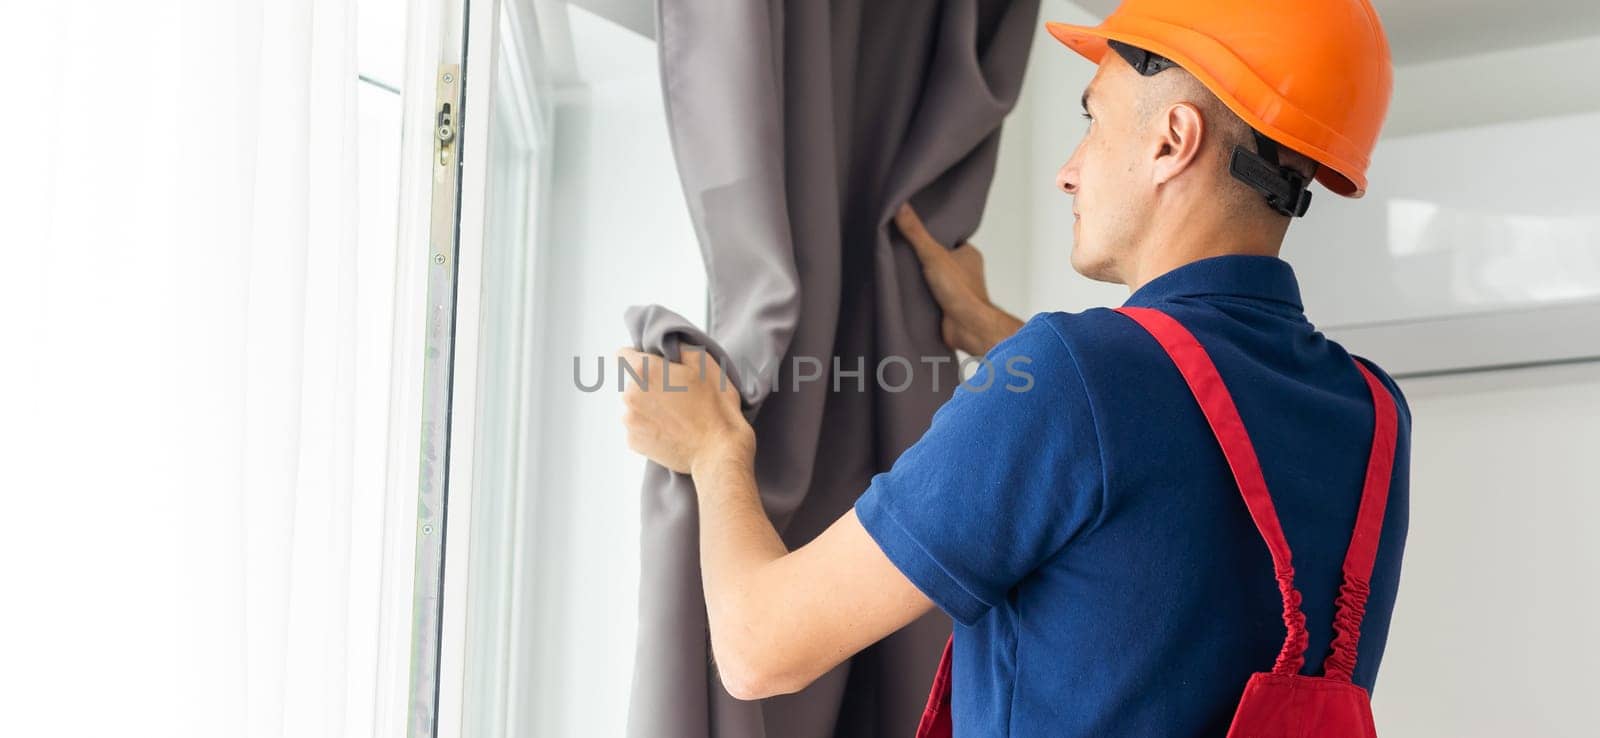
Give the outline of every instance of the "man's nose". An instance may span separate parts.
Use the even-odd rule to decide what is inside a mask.
[[[1071,160],[1058,170],[1056,181],[1057,188],[1066,194],[1075,196],[1077,188],[1077,173],[1071,165]]]

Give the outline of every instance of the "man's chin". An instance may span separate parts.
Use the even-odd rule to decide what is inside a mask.
[[[1086,248],[1080,243],[1074,243],[1069,256],[1069,261],[1074,271],[1082,276],[1094,281],[1113,283],[1120,283],[1109,260],[1092,255],[1095,251],[1091,248]]]

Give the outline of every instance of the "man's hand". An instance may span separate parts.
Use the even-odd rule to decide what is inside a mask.
[[[896,631],[934,607],[931,601],[897,569],[856,519],[853,508],[806,545],[791,553],[765,514],[757,488],[753,466],[754,433],[740,412],[740,398],[731,381],[724,386],[721,368],[700,350],[684,349],[680,363],[667,363],[662,357],[625,348],[616,352],[649,387],[630,382],[624,393],[629,446],[674,471],[693,474],[697,498],[701,569],[712,648],[724,687],[737,699],[751,700],[799,691],[858,651]],[[664,367],[670,388],[662,382]]]
[[[731,380],[726,380],[718,364],[701,350],[685,347],[679,363],[667,362],[663,357],[623,347],[617,353],[648,386],[629,381],[622,396],[626,409],[623,420],[628,433],[628,444],[633,450],[674,471],[693,474],[696,468],[727,461],[747,465],[753,462],[755,443],[753,430],[740,412],[740,395]]]
[[[903,204],[895,216],[895,224],[912,246],[920,262],[931,291],[943,312],[942,337],[949,346],[975,356],[985,355],[993,346],[1016,332],[1022,326],[1022,321],[993,305],[987,293],[983,270],[982,256],[972,244],[965,242],[952,251],[933,238],[909,204]]]

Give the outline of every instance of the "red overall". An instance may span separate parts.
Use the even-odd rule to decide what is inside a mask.
[[[1294,588],[1291,555],[1250,440],[1231,397],[1207,352],[1181,324],[1161,311],[1147,308],[1118,308],[1152,334],[1176,365],[1196,398],[1225,455],[1255,525],[1268,546],[1282,599],[1286,638],[1271,672],[1255,673],[1246,684],[1227,737],[1232,738],[1376,738],[1368,692],[1351,682],[1363,616],[1385,511],[1396,444],[1397,412],[1392,396],[1362,363],[1354,362],[1367,383],[1376,409],[1373,441],[1353,535],[1343,565],[1344,580],[1336,601],[1335,632],[1322,677],[1300,676],[1308,641],[1300,593]],[[952,638],[946,643],[917,732],[917,738],[948,738],[952,735],[951,698]]]

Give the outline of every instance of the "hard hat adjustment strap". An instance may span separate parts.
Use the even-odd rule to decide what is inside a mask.
[[[1176,63],[1165,57],[1131,45],[1114,40],[1108,40],[1108,46],[1120,56],[1142,76],[1149,77],[1167,69],[1177,67]]]
[[[1308,189],[1311,180],[1292,168],[1280,164],[1278,144],[1258,131],[1252,130],[1258,151],[1252,152],[1242,145],[1236,145],[1230,163],[1230,174],[1265,195],[1268,205],[1280,214],[1291,217],[1303,217],[1307,211],[1313,195]]]

